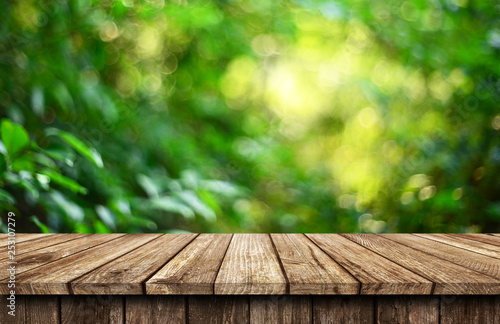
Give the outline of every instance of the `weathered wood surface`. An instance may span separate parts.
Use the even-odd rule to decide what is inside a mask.
[[[193,324],[218,323],[240,323],[244,324],[250,322],[249,305],[249,296],[189,296],[187,298],[186,309],[188,313],[188,323]]]
[[[280,262],[274,250],[274,246],[268,234],[234,234],[219,271],[215,283],[215,294],[285,294],[287,282],[281,268]]]
[[[71,282],[71,286],[74,294],[141,294],[144,292],[143,283],[145,281],[171,259],[177,253],[197,236],[194,234],[175,234],[173,235],[163,235],[132,251],[98,268]]]
[[[39,296],[17,296],[15,302],[15,316],[8,315],[9,308],[7,308],[7,296],[1,296],[2,304],[0,308],[0,323],[5,324],[30,324],[41,323],[45,324],[54,323],[59,323],[60,306],[59,297],[57,296],[43,296],[43,299]]]
[[[74,240],[87,235],[88,236],[90,234],[55,234],[39,237],[37,239],[29,241],[16,242],[15,248],[15,252],[16,256],[22,255],[22,254],[33,251],[53,245],[56,245],[68,241]],[[3,246],[5,247],[0,248],[0,262],[7,257],[7,251],[9,250],[7,246]]]
[[[214,282],[229,244],[232,235],[228,234],[202,234],[195,239],[195,241],[187,247],[170,262],[156,273],[146,284],[147,293],[152,294],[214,294]]]
[[[55,245],[50,245],[44,248],[40,248],[34,251],[20,255],[15,257],[16,265],[16,272],[20,273],[45,265],[54,261],[61,260],[66,257],[109,241],[114,238],[122,236],[124,234],[111,234],[107,235],[96,235],[80,237],[70,241]],[[4,281],[7,277],[7,275],[1,277]]]
[[[348,272],[332,259],[305,236],[300,234],[272,234],[271,237],[274,243],[288,280],[290,294],[358,294],[360,283]]]
[[[457,236],[468,239],[490,244],[498,246],[500,246],[500,237],[494,236],[494,235],[474,234],[453,234],[453,236]]]
[[[465,238],[451,235],[449,234],[414,234],[431,240],[437,241],[457,247],[467,250],[486,255],[500,259],[500,246],[498,246],[487,244],[473,240],[469,240]]]
[[[356,323],[371,324],[380,323],[449,324],[472,323],[489,324],[500,323],[500,296],[431,296],[400,295],[384,296],[344,296],[338,295],[310,296],[207,296],[157,296],[147,295],[137,296],[82,295],[78,296],[17,296],[16,301],[16,317],[9,316],[6,309],[0,310],[0,323],[21,323],[25,324],[56,323],[90,323],[140,324],[145,323],[171,324],[242,323],[294,323],[347,324]],[[1,300],[6,300],[6,296],[1,296]]]
[[[380,235],[358,234],[344,234],[342,235],[361,245],[403,266],[409,270],[435,283],[433,294],[500,294],[500,280],[494,278],[466,267],[458,265],[435,256],[396,242]]]
[[[470,323],[487,324],[500,323],[500,296],[450,296],[446,299],[441,299],[441,324]]]
[[[378,322],[381,323],[409,323],[416,324],[439,323],[439,300],[437,297],[425,296],[379,296],[377,299],[377,306],[375,310]],[[461,323],[457,321],[456,323]]]
[[[430,294],[432,289],[432,282],[383,257],[378,254],[355,243],[337,234],[308,234],[307,236],[332,257],[337,262],[356,277],[361,283],[361,287],[360,294]]]
[[[410,235],[382,235],[382,236],[391,240],[405,245],[440,258],[490,276],[500,280],[500,260],[495,258],[465,250],[457,247],[436,241],[426,239],[418,236]]]
[[[313,323],[322,324],[348,324],[355,323],[366,324],[375,323],[375,312],[374,305],[375,298],[371,296],[338,296],[337,298],[333,298],[325,296],[313,297]]]
[[[16,294],[41,295],[102,295],[106,294],[201,295],[413,295],[447,294],[466,295],[485,295],[500,294],[500,236],[488,234],[340,234],[132,234],[55,234],[49,235],[17,234],[16,279]],[[9,294],[9,272],[2,272],[0,278],[0,294]],[[0,242],[1,261],[7,265],[7,252],[5,242]],[[7,241],[7,235],[0,237]]]
[[[250,318],[252,323],[310,323],[312,318],[312,299],[307,296],[250,296]]]
[[[175,296],[127,296],[125,299],[125,315],[126,323],[135,324],[151,323],[160,324],[177,324],[186,323],[186,298]]]
[[[7,234],[0,234],[0,247],[3,247],[8,245],[8,238],[10,238],[10,240],[15,240],[16,243],[20,243],[28,241],[33,241],[48,236],[52,236],[56,234],[46,234],[34,233],[26,234],[20,233],[18,234],[13,235],[15,236],[11,236]]]
[[[113,324],[124,323],[124,299],[118,296],[99,295],[97,296],[65,296],[61,297],[61,324],[68,324],[81,323],[84,324]]]
[[[138,234],[130,235],[120,235],[116,238],[115,234],[102,235],[92,236],[98,239],[105,237],[109,237],[108,242],[93,247],[29,270],[22,272],[16,276],[16,291],[20,294],[70,294],[71,292],[69,283],[75,279],[144,244],[159,236],[159,235]],[[7,286],[8,279],[5,279],[0,282],[0,293],[7,294],[9,290]],[[42,254],[49,257],[51,254]]]

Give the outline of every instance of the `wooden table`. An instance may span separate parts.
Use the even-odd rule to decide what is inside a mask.
[[[376,323],[500,323],[500,234],[214,234],[16,234],[16,322],[22,323]],[[8,272],[2,272],[0,288],[4,303],[11,292]],[[4,269],[8,268],[7,237],[0,234],[0,255]],[[3,305],[0,317],[0,323],[14,322]]]

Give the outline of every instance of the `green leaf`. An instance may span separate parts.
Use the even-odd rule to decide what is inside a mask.
[[[39,196],[39,192],[31,182],[25,179],[20,179],[19,184],[22,187],[26,190],[32,195],[35,200],[38,200]]]
[[[208,221],[212,222],[216,220],[216,216],[215,212],[196,196],[196,194],[192,191],[187,190],[176,194],[177,196],[189,206],[197,213],[203,217]]]
[[[51,231],[48,226],[44,224],[39,220],[37,216],[32,216],[31,215],[30,220],[33,221],[42,232],[43,233],[51,233]]]
[[[137,181],[139,185],[140,185],[150,198],[158,198],[160,190],[159,186],[149,177],[145,175],[141,174],[138,174],[136,178]]]
[[[24,155],[17,158],[12,162],[11,167],[13,172],[18,172],[18,173],[22,171],[33,172],[35,168],[35,166],[33,158],[29,155]]]
[[[76,233],[93,233],[93,232],[92,228],[88,225],[83,223],[76,223],[75,225],[75,229]]]
[[[78,205],[74,202],[70,200],[60,192],[56,190],[52,190],[50,195],[54,202],[66,215],[68,217],[75,223],[80,223],[84,221],[85,214],[83,208]]]
[[[240,196],[243,194],[241,189],[229,182],[217,180],[203,180],[200,185],[203,189],[229,197],[235,197]]]
[[[32,88],[31,103],[32,109],[35,114],[40,117],[44,114],[45,108],[44,98],[44,94],[43,89],[39,86],[37,85]]]
[[[14,184],[18,184],[20,178],[18,174],[11,172],[6,172],[5,175],[5,180],[7,183]]]
[[[156,223],[148,219],[140,217],[129,216],[127,219],[127,224],[134,225],[146,228],[149,230],[153,231],[157,231],[158,229],[158,227]]]
[[[51,181],[56,183],[63,187],[68,189],[76,193],[86,194],[88,190],[79,184],[74,180],[51,170],[44,170],[39,173],[49,177]]]
[[[36,178],[39,184],[43,189],[47,191],[51,188],[49,186],[50,180],[51,179],[47,176],[42,174],[36,173]]]
[[[74,165],[75,153],[72,149],[66,146],[55,144],[54,144],[49,147],[45,149],[40,149],[42,153],[46,155],[50,158],[60,161],[71,167]]]
[[[5,146],[8,153],[11,158],[15,156],[19,152],[29,144],[29,137],[27,131],[20,125],[16,124],[12,122],[8,119],[2,119],[0,132],[2,141]]]
[[[90,148],[86,145],[79,139],[73,135],[67,132],[58,129],[52,128],[48,128],[45,132],[47,136],[56,136],[63,140],[66,144],[70,145],[73,149],[86,158],[92,162],[98,167],[103,168],[103,163],[102,159],[100,155],[94,148]]]
[[[3,173],[7,171],[7,164],[5,158],[5,156],[4,155],[0,153],[0,177],[1,177]]]
[[[98,220],[94,222],[94,226],[96,234],[97,233],[111,233],[110,229],[102,222]]]
[[[38,153],[34,153],[33,155],[35,162],[42,166],[46,167],[50,169],[58,170],[58,168],[57,166],[52,159],[51,159],[46,155]]]
[[[112,211],[108,209],[108,208],[101,205],[97,205],[99,206],[96,206],[96,211],[99,217],[107,226],[109,228],[116,231],[115,216]]]
[[[2,189],[0,189],[0,202],[5,202],[11,205],[14,205],[16,201],[15,200],[15,199],[11,194],[6,191]]]
[[[178,200],[174,198],[166,196],[162,196],[162,197],[151,199],[151,207],[169,212],[181,214],[186,218],[190,219],[194,218],[194,214],[193,210]]]

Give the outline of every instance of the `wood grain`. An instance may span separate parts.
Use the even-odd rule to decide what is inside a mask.
[[[70,287],[69,283],[73,280],[144,244],[158,237],[158,234],[135,234],[122,236],[100,245],[96,246],[44,265],[21,273],[17,277],[16,291],[20,294],[70,294]],[[8,289],[6,283],[8,281],[2,281],[0,287],[1,293],[5,293]],[[97,236],[106,236],[112,234],[102,234]]]
[[[498,246],[500,246],[500,237],[495,236],[491,235],[479,234],[452,234],[452,236],[457,236],[463,238],[477,241],[481,242]]]
[[[277,324],[312,323],[312,297],[308,296],[252,296],[250,299],[250,323],[275,323]]]
[[[498,246],[484,244],[484,243],[466,239],[460,237],[447,234],[414,234],[422,237],[447,244],[467,250],[486,255],[497,258],[500,258],[500,247]]]
[[[374,296],[357,296],[319,296],[313,298],[313,323],[324,324],[350,324],[354,323],[365,324],[370,324],[374,323]]]
[[[265,234],[234,234],[218,274],[215,284],[215,294],[286,294],[286,280],[282,271],[271,241],[269,235]]]
[[[107,235],[94,235],[81,237],[74,240],[51,246],[17,256],[15,260],[17,262],[16,269],[17,274],[42,266],[82,251],[104,243],[122,236],[124,234],[109,234]],[[5,280],[10,275],[7,273],[3,273],[2,280],[0,283],[0,289],[5,282]]]
[[[291,295],[314,294],[430,294],[494,294],[500,293],[500,260],[496,257],[500,250],[500,245],[493,245],[500,237],[494,235],[448,234],[383,234],[379,235],[357,234],[271,234],[224,234],[202,234],[195,238],[196,234],[107,234],[103,235],[63,234],[19,234],[20,239],[30,239],[18,245],[16,287],[18,294],[218,294],[248,294]],[[0,282],[0,293],[9,293],[7,272]]]
[[[249,313],[249,297],[245,296],[188,296],[188,323],[193,324],[204,324],[233,323],[244,324],[250,322]]]
[[[61,296],[61,322],[64,324],[118,324],[124,323],[124,301],[122,296],[108,296]]]
[[[333,260],[306,237],[302,234],[271,234],[271,238],[275,246],[287,277],[289,282],[289,293],[301,295],[314,294],[357,294],[359,290],[360,284],[353,276]]]
[[[432,290],[432,282],[381,256],[368,249],[337,234],[307,234],[307,236],[357,279],[361,282],[361,287],[360,294],[430,294]]]
[[[16,257],[25,253],[37,250],[45,247],[59,244],[68,241],[74,240],[89,234],[55,234],[38,238],[32,241],[27,241],[15,244],[15,251]],[[7,259],[7,255],[8,247],[2,247],[0,250],[0,261]]]
[[[186,312],[185,308],[186,298],[182,296],[127,296],[125,299],[125,323],[130,324],[141,324],[145,323],[156,324],[182,324],[186,323]]]
[[[0,323],[5,324],[15,323],[16,324],[23,324],[54,323],[59,324],[59,310],[60,308],[59,297],[55,296],[16,296],[16,308],[15,317],[8,314],[7,302],[6,298],[9,296],[1,296],[1,300],[5,302],[1,307],[0,316]]]
[[[439,297],[421,296],[379,296],[377,299],[376,316],[377,314],[377,323],[401,323],[424,324],[439,324]]]
[[[413,272],[435,283],[434,294],[496,294],[500,293],[500,281],[485,275],[442,259],[398,243],[377,235],[363,234],[342,234],[346,237],[355,242],[399,264]]]
[[[50,234],[32,233],[26,234],[28,233],[16,233],[16,235],[15,236],[11,236],[11,238],[13,237],[15,238],[15,242],[18,243],[34,240],[40,239],[45,237],[54,235],[55,234]],[[9,238],[8,234],[0,234],[0,247],[3,247],[8,245]]]
[[[94,270],[71,282],[71,286],[74,294],[142,294],[144,291],[143,283],[197,236],[194,234],[165,234],[122,256]]]
[[[498,259],[459,248],[441,242],[430,240],[414,235],[402,235],[386,234],[381,236],[391,240],[405,245],[440,258],[490,276],[500,280],[500,262]]]
[[[452,298],[441,299],[441,323],[444,324],[469,323],[482,324],[487,324],[500,323],[500,296],[451,296]]]
[[[146,290],[148,294],[214,294],[214,282],[231,239],[232,234],[201,234],[146,282]]]

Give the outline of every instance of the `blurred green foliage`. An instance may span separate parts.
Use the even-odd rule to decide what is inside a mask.
[[[37,1],[0,1],[0,209],[5,223],[6,210],[17,213],[17,231],[74,232],[457,232],[500,231],[500,110],[498,105],[500,86],[500,6],[490,1],[449,0],[445,1],[314,1],[308,0],[278,1],[133,1]]]

